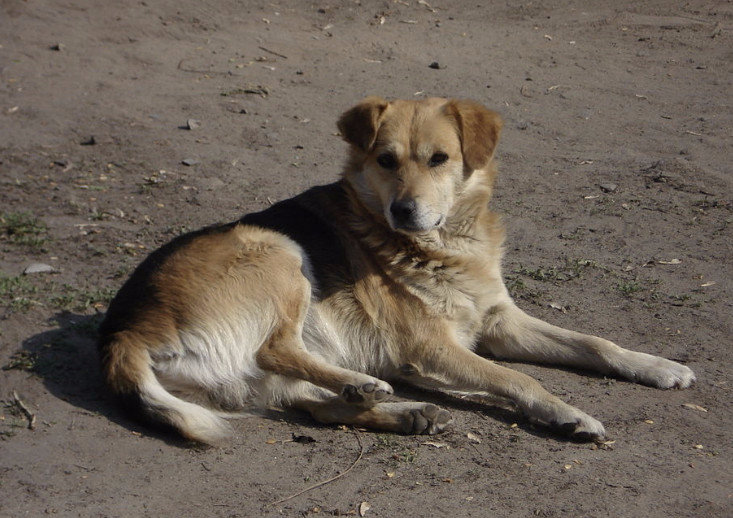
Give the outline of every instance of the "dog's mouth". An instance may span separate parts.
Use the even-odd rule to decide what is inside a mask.
[[[395,219],[391,217],[387,218],[391,227],[396,231],[408,234],[424,234],[441,227],[445,221],[445,216],[440,214],[433,224],[429,224],[427,225],[412,221],[395,221]]]

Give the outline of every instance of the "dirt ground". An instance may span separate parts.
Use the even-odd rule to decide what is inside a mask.
[[[733,6],[730,1],[576,1],[540,2],[416,0],[396,1],[35,1],[0,1],[0,430],[0,516],[122,516],[513,516],[721,517],[733,515],[731,368],[733,183],[731,173]],[[234,422],[237,435],[228,447],[203,450],[152,431],[125,416],[103,390],[94,343],[95,329],[112,295],[144,255],[182,231],[234,218],[338,177],[346,149],[333,124],[340,113],[368,94],[402,98],[449,96],[475,99],[502,113],[506,123],[498,153],[501,171],[493,207],[504,214],[509,234],[504,275],[519,304],[532,314],[562,326],[600,335],[634,349],[686,362],[697,374],[697,384],[689,390],[663,391],[575,371],[520,364],[510,365],[539,379],[545,387],[604,422],[610,442],[601,446],[564,441],[501,407],[404,390],[400,395],[435,401],[453,411],[453,430],[437,437],[409,437],[316,425],[303,414],[271,411]],[[50,265],[54,272],[22,275],[32,262]],[[339,474],[335,480],[290,499],[277,502]]]

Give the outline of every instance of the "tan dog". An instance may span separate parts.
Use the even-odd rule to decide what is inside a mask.
[[[529,316],[514,305],[503,283],[500,270],[503,230],[497,216],[487,209],[496,172],[493,155],[502,124],[498,115],[473,102],[438,99],[390,102],[370,97],[341,116],[338,126],[352,150],[343,178],[334,184],[318,187],[235,222],[183,235],[152,254],[136,270],[112,302],[100,332],[105,376],[114,392],[130,396],[146,414],[177,429],[184,437],[213,444],[230,433],[223,416],[250,403],[305,408],[320,422],[351,424],[404,433],[438,433],[450,423],[449,413],[429,403],[388,401],[392,388],[385,380],[397,380],[429,388],[493,394],[509,399],[531,419],[583,439],[598,439],[606,433],[601,423],[544,390],[535,379],[496,364],[478,354],[589,369],[662,388],[687,387],[696,379],[691,369],[665,359],[623,349],[609,341],[559,328]]]

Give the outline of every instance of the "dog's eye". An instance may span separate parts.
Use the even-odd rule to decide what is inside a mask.
[[[435,152],[431,157],[429,161],[429,167],[435,167],[444,163],[448,160],[448,155],[442,152]]]
[[[393,154],[389,153],[382,153],[377,158],[377,163],[382,167],[386,169],[393,169],[397,167],[397,161]]]

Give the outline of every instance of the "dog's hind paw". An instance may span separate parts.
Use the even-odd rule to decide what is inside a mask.
[[[359,405],[370,407],[386,400],[390,395],[394,393],[393,388],[387,382],[373,378],[372,381],[358,385],[348,384],[344,386],[341,392],[341,396],[346,402]]]
[[[417,408],[413,408],[408,411],[406,415],[406,433],[413,434],[426,434],[431,435],[440,433],[446,429],[452,421],[450,413],[433,404],[425,403],[427,404],[419,404]]]

